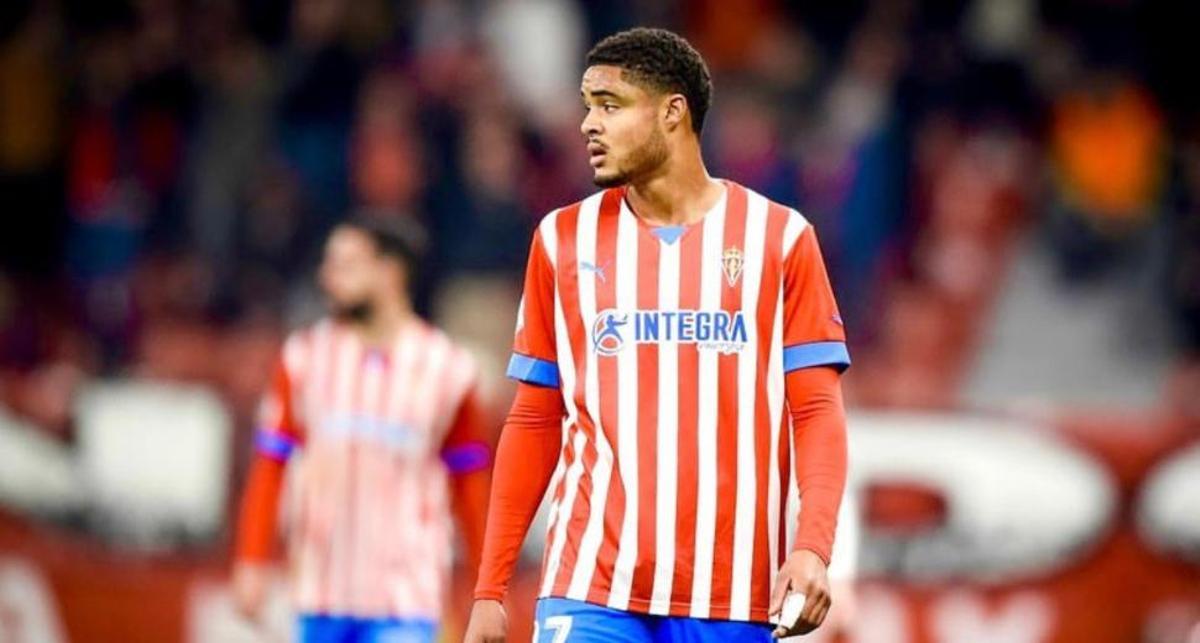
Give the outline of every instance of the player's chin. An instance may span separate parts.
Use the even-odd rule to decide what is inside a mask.
[[[628,178],[623,174],[619,172],[609,171],[599,168],[594,171],[593,181],[596,186],[604,188],[616,187],[625,184]]]

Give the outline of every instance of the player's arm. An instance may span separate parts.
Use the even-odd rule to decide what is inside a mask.
[[[559,389],[521,382],[503,428],[496,453],[494,472],[481,564],[474,594],[475,602],[465,640],[469,643],[489,643],[506,640],[507,618],[502,605],[519,556],[522,544],[555,470],[561,447],[563,404]]]
[[[299,443],[299,432],[291,412],[290,387],[285,367],[281,363],[276,369],[267,395],[263,400],[259,426],[255,436],[255,451],[240,506],[235,536],[234,597],[239,611],[248,618],[257,618],[265,599],[269,562],[273,557],[278,525],[279,503],[287,460]]]
[[[845,483],[847,459],[846,448],[845,418],[838,371],[825,365],[790,371],[786,377],[786,390],[795,454],[795,472],[801,499],[801,510],[792,551],[780,572],[773,590],[770,613],[782,613],[777,636],[809,633],[823,622],[831,605],[831,594],[827,570],[831,559],[838,512]],[[797,616],[784,607],[789,594],[804,595],[791,599],[801,606]]]
[[[556,467],[561,447],[563,404],[559,390],[525,383],[520,383],[502,432],[496,454],[495,475],[489,506],[481,566],[475,593],[475,599],[503,600],[525,537]]]
[[[787,375],[786,385],[788,404],[791,416],[796,459],[795,470],[802,506],[793,550],[801,549],[815,553],[827,567],[831,559],[838,514],[846,479],[847,454],[844,407],[838,372],[830,367],[816,367],[793,371]]]
[[[516,396],[507,417],[497,446],[485,538],[471,618],[465,638],[467,643],[492,643],[504,641],[507,635],[507,618],[502,604],[517,561],[522,543],[556,467],[561,446],[564,409],[557,366],[554,315],[555,275],[550,254],[539,231],[534,237],[530,251],[508,376],[518,381]],[[544,222],[553,225],[553,218]]]
[[[488,498],[489,469],[492,459],[489,441],[486,436],[485,406],[482,401],[477,387],[473,387],[461,403],[443,445],[442,457],[450,473],[450,489],[452,506],[460,529],[468,569],[474,570],[478,568],[482,546]]]
[[[808,633],[821,624],[831,604],[827,568],[831,558],[838,511],[845,482],[846,458],[845,416],[839,376],[850,364],[844,332],[813,228],[794,215],[785,233],[784,286],[784,350],[785,390],[795,456],[795,474],[802,502],[794,545],[774,584],[769,612],[782,616],[776,636]],[[792,607],[800,607],[797,615]]]

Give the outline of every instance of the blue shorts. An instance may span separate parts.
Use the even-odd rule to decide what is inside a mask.
[[[678,642],[699,643],[770,643],[773,628],[770,624],[649,615],[621,611],[574,600],[555,598],[545,598],[538,601],[536,610],[534,643],[674,643]]]
[[[362,618],[343,616],[311,615],[300,615],[297,626],[296,639],[297,643],[435,643],[437,632],[437,625],[433,621],[420,619],[370,618]]]

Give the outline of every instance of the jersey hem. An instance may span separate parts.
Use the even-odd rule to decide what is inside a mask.
[[[724,618],[704,617],[691,616],[691,604],[685,603],[669,602],[665,604],[667,609],[664,614],[651,609],[659,606],[649,599],[630,598],[627,607],[623,609],[612,607],[606,604],[587,599],[580,599],[560,594],[552,593],[538,596],[538,600],[545,599],[558,599],[576,601],[603,608],[651,616],[673,618],[687,618],[699,620],[770,624],[768,611],[764,608],[751,608],[747,619],[743,619],[728,617]],[[732,612],[729,605],[712,605],[708,608],[710,614],[715,611],[722,612]]]

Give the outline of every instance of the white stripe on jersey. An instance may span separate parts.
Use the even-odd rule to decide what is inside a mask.
[[[423,369],[416,377],[413,393],[413,404],[407,416],[408,421],[416,426],[436,426],[436,414],[444,409],[439,409],[436,403],[438,391],[449,388],[457,394],[460,382],[456,380],[453,372],[447,372],[455,366],[450,362],[451,348],[448,343],[438,341],[427,347]],[[457,395],[455,399],[461,399],[461,395]],[[452,422],[454,418],[450,417],[448,421]]]
[[[786,258],[790,253],[801,235],[810,224],[805,217],[795,210],[788,210],[788,219],[785,227],[783,243],[782,257]]]
[[[564,482],[566,471],[564,460],[560,456],[548,486],[549,503],[547,509],[546,534],[545,540],[548,553],[552,540],[551,536],[555,531],[561,502],[557,497],[557,491]],[[539,225],[537,234],[541,236],[543,248],[553,269],[557,264],[557,220],[562,210],[555,210],[545,217]],[[568,412],[562,423],[562,446],[564,450],[570,437],[569,429],[574,421],[573,406],[569,405],[568,395],[564,393],[564,407]],[[555,284],[555,305],[556,335],[559,331],[558,318],[561,309],[559,304],[557,278]],[[564,362],[564,356],[558,356],[559,371],[562,372],[564,363],[571,363],[569,350]],[[568,389],[564,386],[559,390],[564,392]],[[561,350],[562,346],[560,343],[555,349]]]
[[[562,501],[556,512],[552,537],[548,539],[549,551],[544,571],[543,583],[539,596],[548,596],[556,579],[567,534],[567,530],[584,465],[582,456],[586,438],[578,426],[578,411],[575,404],[574,394],[576,379],[574,359],[564,313],[562,294],[556,285],[555,292],[555,332],[562,393],[567,414],[564,426],[575,431],[573,445],[575,460],[568,469],[563,480],[564,490]],[[553,244],[547,242],[547,236],[543,234],[543,241],[550,256],[555,258],[557,251],[557,235],[555,231],[550,240]],[[548,226],[544,223],[541,231],[546,232]],[[560,214],[548,219],[553,222]]]
[[[766,388],[768,416],[770,420],[770,434],[768,472],[767,516],[768,552],[769,558],[768,565],[773,579],[777,569],[779,546],[778,540],[780,513],[780,477],[778,472],[780,431],[783,427],[782,420],[782,408],[785,390],[785,380],[782,361],[783,288],[779,288],[774,306],[775,310],[772,326],[772,337],[769,351]]]
[[[698,402],[697,429],[698,479],[694,568],[690,615],[695,618],[708,618],[710,611],[714,550],[718,477],[717,472],[717,421],[719,392],[718,383],[718,355],[716,351],[706,350],[698,353]],[[704,220],[700,293],[702,310],[715,310],[720,308],[723,276],[722,257],[727,206],[723,205],[706,216]],[[724,201],[729,198],[728,189]]]
[[[561,217],[562,209],[551,212],[551,214],[545,217],[538,227],[538,233],[541,235],[543,247],[552,270],[557,271],[557,248],[558,244],[557,223],[558,218]]]
[[[756,391],[758,372],[758,329],[756,323],[747,324],[748,338],[746,348],[738,355],[738,377],[739,403],[737,411],[737,486],[735,512],[730,617],[734,620],[748,620],[750,611],[750,583],[753,569],[755,525],[757,504],[755,435]],[[765,197],[747,190],[748,198],[744,249],[744,267],[742,273],[742,309],[749,315],[757,316],[759,290],[764,259],[766,224],[768,203]]]
[[[302,420],[305,425],[312,425],[319,421],[319,412],[327,398],[327,391],[321,389],[331,367],[331,353],[330,344],[333,335],[332,323],[326,320],[317,324],[311,333],[312,337],[309,343],[311,357],[308,361],[311,366],[306,375],[303,387],[304,397]]]
[[[315,325],[310,334],[309,353],[311,357],[307,360],[311,366],[306,373],[302,387],[304,392],[302,421],[310,431],[318,416],[325,394],[321,387],[330,367],[330,345],[332,333],[332,325],[327,319]],[[317,574],[297,577],[294,597],[298,605],[319,605],[321,600],[321,580]],[[292,533],[301,534],[312,531],[315,518],[311,507],[307,506],[300,496],[292,496],[291,500],[299,500],[297,522],[292,528]],[[317,553],[311,545],[301,540],[296,550],[297,567],[301,569],[314,569],[318,564]],[[308,455],[301,449],[301,459]],[[305,480],[300,476],[302,485]],[[312,438],[306,435],[306,441]]]
[[[588,522],[582,535],[566,597],[576,600],[585,600],[590,589],[598,551],[603,539],[604,516],[607,506],[607,496],[613,464],[612,449],[603,430],[600,407],[598,361],[595,351],[585,350],[585,406],[594,424],[597,459],[591,471],[592,485]],[[577,262],[597,265],[596,252],[599,208],[603,192],[584,201],[579,212],[576,244]],[[585,331],[590,328],[597,314],[596,282],[595,278],[580,278],[578,282],[579,304]]]
[[[675,564],[678,469],[679,370],[678,343],[664,342],[658,345],[658,385],[656,497],[656,528],[655,569],[649,613],[654,614],[667,614],[669,610]],[[660,244],[658,296],[658,311],[675,311],[679,309],[680,293],[680,243],[678,239],[675,243]]]
[[[787,485],[787,494],[784,506],[784,538],[781,544],[785,552],[790,552],[794,543],[801,503],[798,491],[798,482],[795,477],[795,469],[796,455],[794,441],[790,439],[787,442],[789,453],[789,461],[791,465],[786,473]],[[790,210],[784,233],[782,257],[786,258],[790,253],[801,235],[809,224],[805,218],[794,210]],[[791,423],[790,418],[786,425],[790,431]]]
[[[361,361],[360,351],[348,333],[339,333],[337,342],[334,401],[332,408],[336,409],[351,410],[356,408],[355,385],[358,380],[356,367]],[[341,586],[334,590],[336,595],[348,597],[353,595],[353,582],[351,578],[354,566],[355,543],[348,537],[341,542],[333,544],[330,560],[331,578],[341,580]],[[338,496],[344,502],[354,502],[351,493],[356,482],[352,476],[341,476],[336,482]],[[347,448],[340,456],[348,461],[354,448]]]
[[[636,350],[624,350],[617,355],[618,381],[618,434],[619,472],[624,491],[625,505],[610,591],[608,606],[616,609],[627,610],[632,587],[634,568],[638,552],[639,485],[638,478],[638,367]],[[616,262],[616,307],[621,310],[637,310],[638,259],[638,224],[622,199],[617,231]]]
[[[379,544],[379,516],[370,510],[369,500],[363,486],[379,480],[374,471],[363,471],[371,463],[360,460],[357,468],[348,474],[356,479],[354,483],[353,514],[357,523],[357,535],[359,542],[368,545],[354,548],[355,558],[351,566],[350,574],[351,595],[347,598],[355,604],[369,604],[375,607],[385,596],[372,593],[363,576],[378,576],[377,572],[372,573],[372,565],[378,564]],[[359,413],[372,417],[383,417],[378,413],[382,410],[385,385],[384,377],[386,366],[380,361],[365,360],[360,368],[361,380],[360,404],[356,409]]]

